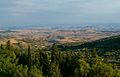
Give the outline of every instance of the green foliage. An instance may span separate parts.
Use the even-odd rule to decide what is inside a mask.
[[[32,77],[43,77],[42,74],[42,73],[36,66],[32,66],[29,72],[29,75],[27,76]]]
[[[6,49],[10,50],[11,48],[11,43],[9,39],[6,44]]]
[[[104,63],[102,63],[98,64],[100,63],[93,65],[92,66],[90,74],[92,77],[113,77],[113,71],[112,67]]]
[[[56,62],[56,64],[59,60],[60,55],[59,57],[60,53],[55,43],[54,45],[53,43],[51,55],[51,60],[52,62]]]
[[[32,54],[30,46],[28,46],[28,57],[27,62],[28,60],[28,67],[30,71],[32,64]]]
[[[77,68],[76,67],[75,72],[77,75],[75,76],[80,77],[87,77],[88,72],[89,74],[90,68],[89,64],[84,61],[86,60],[81,60],[83,59],[79,60],[78,59],[78,64],[79,64]]]
[[[114,73],[114,77],[120,77],[120,70],[115,70]]]
[[[114,51],[116,50],[112,50],[112,52],[106,51],[108,52],[102,52],[102,56],[100,51],[99,53],[97,48],[90,49],[84,48],[78,51],[68,51],[60,52],[56,44],[53,44],[53,45],[50,51],[46,51],[41,49],[35,49],[33,50],[29,45],[27,49],[22,50],[18,48],[14,48],[10,43],[10,41],[5,45],[1,45],[0,50],[0,77],[120,77],[120,60],[119,62],[120,54],[120,50]],[[112,59],[116,59],[114,63]]]
[[[55,63],[51,63],[49,71],[49,77],[61,77],[60,68],[59,70],[59,65]]]
[[[104,38],[99,40],[87,42],[85,42],[81,44],[82,43],[77,43],[75,46],[74,43],[62,45],[59,45],[59,48],[62,50],[74,50],[86,48],[90,49],[97,48],[98,50],[98,48],[102,50],[113,50],[114,49],[115,50],[120,49],[120,44],[119,46],[120,42],[120,35],[116,35],[118,36],[107,37],[109,38]]]

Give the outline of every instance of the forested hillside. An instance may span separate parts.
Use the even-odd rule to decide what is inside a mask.
[[[73,50],[85,48],[91,49],[92,48],[104,49],[105,51],[105,49],[108,50],[113,50],[114,49],[115,50],[120,49],[120,35],[118,36],[114,36],[106,38],[105,38],[98,40],[89,42],[81,43],[70,44],[68,43],[69,44],[59,45],[58,47],[63,50]]]
[[[120,73],[118,65],[120,62],[118,63],[115,62],[113,63],[106,61],[110,59],[108,55],[108,57],[99,56],[97,53],[96,47],[90,50],[89,50],[86,48],[84,48],[79,51],[68,51],[62,52],[57,48],[56,44],[52,44],[54,45],[48,50],[44,49],[35,49],[33,50],[29,45],[27,49],[17,48],[12,46],[9,40],[6,44],[7,45],[1,45],[0,48],[0,77],[120,77]]]

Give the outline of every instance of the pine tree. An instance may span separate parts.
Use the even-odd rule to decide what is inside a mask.
[[[44,76],[47,76],[49,71],[48,71],[50,67],[50,62],[48,56],[46,52],[40,51],[39,54],[39,66],[40,64],[39,68],[41,68]]]
[[[11,43],[9,39],[6,44],[6,49],[10,50],[11,48]]]
[[[49,71],[49,73],[48,77],[61,77],[60,69],[59,68],[59,64],[53,63],[51,63]]]
[[[91,67],[93,64],[96,64],[99,58],[98,59],[96,49],[95,47],[91,53],[91,57],[89,61]]]
[[[32,54],[30,44],[28,47],[28,67],[29,71],[32,65]]]
[[[0,48],[3,49],[4,49],[3,44],[1,44]]]
[[[51,58],[51,62],[55,62],[58,63],[59,61],[59,57],[60,57],[59,53],[60,53],[56,45],[57,44],[53,44],[52,49]]]
[[[94,58],[98,57],[97,56],[96,48],[94,48],[92,53],[92,57]]]
[[[79,59],[77,62],[77,63],[76,67],[74,71],[75,77],[89,77],[88,74],[90,70],[90,67],[88,63],[83,59]]]
[[[87,60],[89,57],[88,49],[85,48],[82,50],[83,54],[84,55],[82,55],[85,60]]]

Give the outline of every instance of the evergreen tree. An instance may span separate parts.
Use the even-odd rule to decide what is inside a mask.
[[[78,66],[75,70],[74,73],[75,71],[75,76],[78,77],[87,77],[88,74],[90,70],[90,68],[89,64],[84,61],[86,60],[80,59],[78,61],[79,66],[78,64]]]
[[[38,70],[36,66],[32,66],[29,72],[29,73],[28,77],[43,77],[42,74],[42,73],[39,69]]]
[[[52,62],[49,70],[49,75],[47,76],[52,77],[61,77],[60,69],[59,68],[59,64],[53,63]]]
[[[54,62],[58,63],[60,58],[58,57],[60,57],[59,53],[60,53],[56,45],[57,44],[53,44],[52,48],[51,57],[51,62]]]
[[[113,71],[112,67],[104,63],[99,63],[101,64],[93,65],[89,74],[90,77],[113,77]]]
[[[94,48],[92,54],[92,58],[96,58],[97,56],[96,48]]]
[[[6,49],[10,50],[11,48],[11,43],[9,39],[6,44]]]
[[[39,62],[40,64],[39,68],[41,68],[44,76],[47,76],[49,71],[50,65],[50,61],[48,57],[48,54],[44,53],[46,52],[40,51],[39,56]]]
[[[3,49],[4,49],[3,44],[1,44],[0,48]]]
[[[32,65],[32,54],[30,44],[28,47],[28,67],[29,71]]]

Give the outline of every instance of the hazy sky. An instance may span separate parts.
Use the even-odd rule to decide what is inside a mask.
[[[0,25],[25,25],[42,24],[72,24],[89,23],[119,23],[120,21],[120,0],[1,0],[0,3]]]

